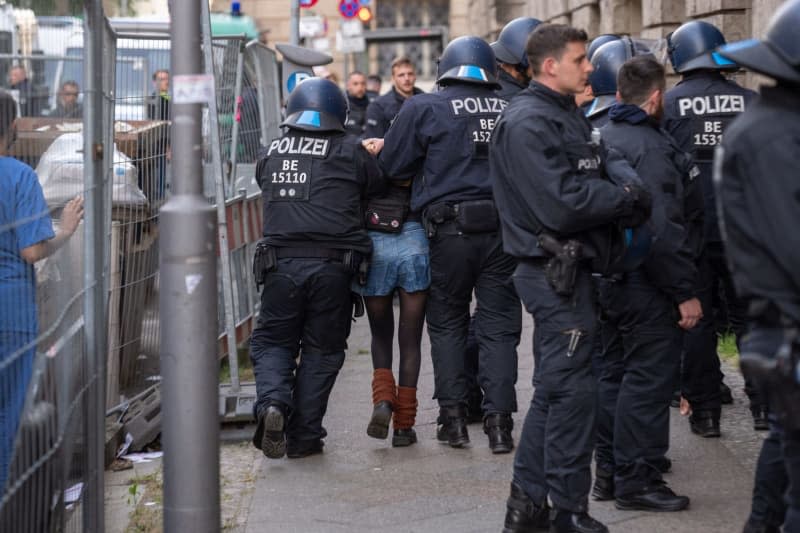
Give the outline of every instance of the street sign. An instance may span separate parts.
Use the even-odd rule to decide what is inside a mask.
[[[343,36],[348,37],[352,37],[363,36],[363,25],[360,20],[354,18],[345,20],[340,23],[340,30]]]
[[[341,30],[336,33],[336,48],[342,53],[363,53],[366,49],[366,42],[363,34],[354,36],[346,36]],[[360,21],[357,23],[361,24]]]
[[[299,36],[302,38],[311,38],[325,35],[327,31],[326,23],[324,18],[320,16],[304,16],[299,18]]]
[[[345,18],[350,19],[356,16],[360,7],[359,0],[340,0],[338,9],[341,15]]]
[[[300,0],[300,7],[303,8],[310,8],[314,6],[317,2],[319,0]]]

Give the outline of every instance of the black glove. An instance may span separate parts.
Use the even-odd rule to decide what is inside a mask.
[[[632,211],[630,215],[623,217],[620,221],[623,226],[631,228],[637,227],[641,225],[649,219],[652,211],[652,197],[647,189],[636,183],[628,183],[624,188],[629,196],[630,201],[632,205]]]

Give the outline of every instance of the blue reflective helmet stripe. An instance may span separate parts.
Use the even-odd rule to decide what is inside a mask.
[[[303,111],[299,118],[297,119],[296,124],[301,125],[306,125],[314,127],[319,128],[321,120],[319,111]]]
[[[759,45],[761,41],[757,39],[748,39],[724,45],[718,49],[723,52],[733,52],[754,47]],[[720,55],[715,52],[714,55]],[[720,58],[724,60],[726,58]]]
[[[462,78],[473,79],[479,81],[488,82],[488,77],[484,69],[474,65],[465,65],[460,67],[458,72],[457,77]]]
[[[728,59],[723,57],[717,52],[712,52],[712,59],[716,65],[725,67],[726,66],[736,66],[736,63]]]

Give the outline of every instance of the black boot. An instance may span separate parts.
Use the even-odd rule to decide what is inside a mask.
[[[541,505],[536,505],[524,492],[521,488],[512,482],[511,487],[510,495],[507,501],[507,511],[505,517],[503,533],[529,533],[549,530],[549,508],[546,501]]]
[[[415,430],[412,427],[407,429],[394,429],[393,433],[392,444],[393,447],[404,447],[409,446],[417,442],[417,438]]]
[[[466,409],[462,406],[456,406],[454,407],[444,407],[440,408],[440,414],[437,420],[437,438],[439,441],[446,442],[453,448],[460,448],[470,442],[467,428],[466,417]]]
[[[754,430],[759,431],[765,431],[769,430],[769,424],[767,410],[765,407],[759,406],[751,406],[751,411],[753,420],[753,424]]]
[[[367,435],[374,438],[381,439],[387,438],[392,415],[392,404],[387,401],[381,401],[374,405],[373,412],[367,428]]]
[[[614,481],[613,472],[609,472],[597,466],[595,473],[595,480],[592,491],[593,498],[597,501],[609,501],[614,499]]]
[[[561,510],[557,510],[553,519],[551,532],[556,533],[608,533],[608,529],[605,525],[591,517],[585,512],[577,513]]]
[[[621,510],[637,510],[663,512],[671,512],[684,510],[689,507],[690,501],[689,497],[676,495],[666,484],[662,482],[644,488],[638,491],[621,496],[616,497],[615,506]]]
[[[692,432],[705,438],[717,438],[721,436],[719,419],[720,415],[718,410],[705,410],[703,411],[696,411],[692,413],[689,418],[690,428]]]
[[[513,422],[511,415],[500,413],[495,413],[486,416],[484,419],[484,432],[488,437],[490,450],[495,454],[509,453],[513,449],[514,445],[512,436]]]
[[[732,392],[729,386],[727,386],[724,382],[720,382],[720,393],[721,403],[725,405],[729,405],[734,403]]]
[[[285,425],[285,414],[283,409],[279,405],[272,404],[259,414],[257,428],[253,440],[254,445],[262,451],[267,458],[277,459],[283,457],[286,452]]]
[[[652,463],[658,470],[658,471],[663,474],[671,472],[672,463],[671,459],[665,456],[655,459]]]

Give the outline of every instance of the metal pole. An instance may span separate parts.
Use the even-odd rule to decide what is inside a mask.
[[[216,230],[214,210],[203,198],[203,153],[201,103],[184,103],[176,95],[183,89],[191,89],[192,83],[179,77],[202,74],[200,2],[180,1],[171,3],[171,65],[173,76],[171,143],[175,163],[171,195],[160,211],[160,284],[161,350],[164,469],[164,531],[168,533],[215,533],[220,531],[218,364],[216,353],[217,314]]]
[[[86,405],[87,411],[87,443],[86,506],[83,513],[83,528],[85,532],[100,533],[104,532],[104,472],[106,355],[107,347],[107,321],[105,284],[103,280],[106,248],[104,226],[104,150],[111,147],[104,147],[103,112],[103,72],[106,67],[103,63],[103,31],[106,26],[101,0],[86,0],[84,7],[84,40],[85,44],[83,142],[85,169],[85,205],[84,286],[86,290],[83,303],[85,322],[86,363],[94,383],[87,391]]]
[[[219,261],[221,268],[221,273],[225,326],[231,381],[231,390],[234,394],[239,392],[238,354],[236,342],[236,318],[234,306],[233,287],[231,269],[230,248],[228,242],[228,229],[226,209],[225,180],[222,157],[219,122],[219,114],[215,90],[214,97],[208,102],[209,132],[213,167],[216,177],[216,207],[218,231]],[[213,60],[213,43],[211,38],[210,19],[210,11],[207,2],[202,2],[202,32],[207,39],[203,48],[205,63],[205,73],[214,75],[215,70]]]
[[[231,157],[230,173],[227,182],[227,191],[231,196],[235,187],[237,175],[239,132],[241,122],[244,118],[245,111],[242,99],[243,62],[243,58],[245,51],[245,41],[240,41],[239,46],[237,61],[234,94],[235,109],[234,110],[234,119],[231,134],[230,159]]]
[[[300,0],[291,0],[290,27],[290,44],[295,45],[299,45],[299,36]]]

